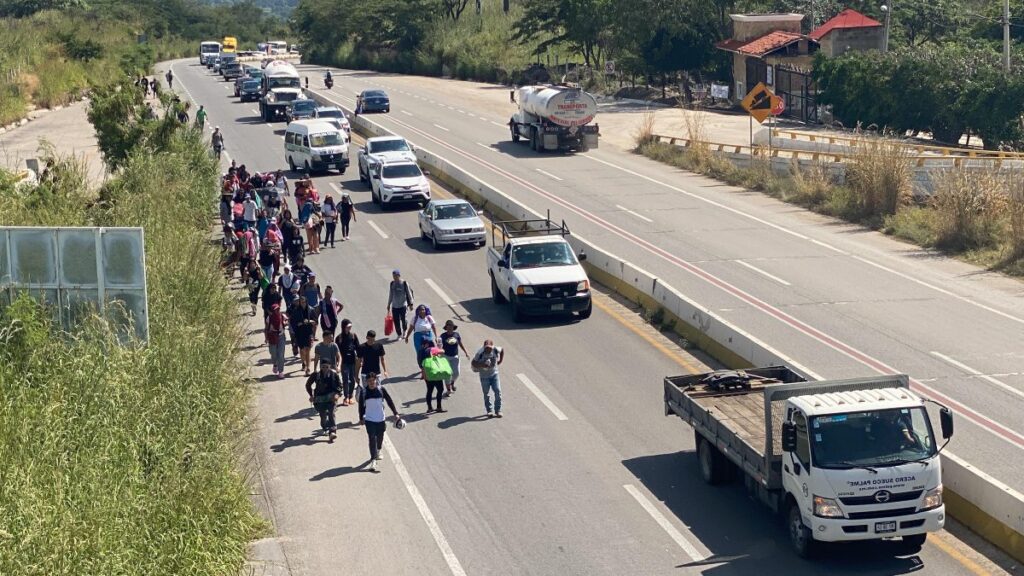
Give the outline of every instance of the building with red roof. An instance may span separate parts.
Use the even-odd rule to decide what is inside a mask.
[[[760,82],[773,87],[775,83],[775,67],[781,65],[792,67],[810,67],[811,56],[817,49],[817,42],[801,32],[802,14],[730,14],[733,24],[733,36],[716,44],[716,48],[731,53],[733,58],[733,79],[732,96],[734,101],[739,101]]]
[[[808,36],[819,43],[821,51],[827,56],[832,57],[839,56],[849,51],[881,50],[884,43],[884,28],[883,24],[852,9],[847,8],[811,32]]]

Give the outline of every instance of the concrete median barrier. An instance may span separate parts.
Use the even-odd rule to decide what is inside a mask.
[[[575,234],[568,238],[575,250],[587,252],[586,268],[591,278],[649,310],[660,310],[666,324],[693,344],[727,366],[733,368],[786,364],[801,372],[806,372],[800,365],[686,296],[651,273]],[[1024,496],[985,474],[953,454],[943,454],[943,471],[947,510],[950,515],[1018,560],[1024,562]],[[421,163],[434,178],[455,190],[496,219],[541,219],[543,215],[522,204],[455,164],[425,148],[417,147],[416,153]],[[351,116],[353,130],[365,136],[391,135],[390,131],[365,117]],[[323,104],[340,105],[314,92],[311,97]]]

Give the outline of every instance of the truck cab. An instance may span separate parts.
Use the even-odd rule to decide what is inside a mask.
[[[499,304],[508,302],[515,322],[523,322],[529,316],[550,316],[576,313],[583,320],[593,313],[589,279],[581,264],[586,258],[586,253],[575,254],[566,237],[570,232],[564,221],[558,226],[548,218],[541,220],[522,220],[498,222],[494,225],[500,232],[500,243],[497,231],[492,228],[492,245],[486,251],[493,301]]]

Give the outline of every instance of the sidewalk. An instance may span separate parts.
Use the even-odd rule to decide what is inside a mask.
[[[96,134],[87,117],[88,100],[80,101],[58,110],[53,110],[39,115],[33,120],[24,125],[0,135],[0,167],[13,171],[24,169],[26,159],[39,158],[41,145],[43,141],[51,143],[58,155],[65,156],[70,155],[78,157],[86,163],[90,185],[95,187],[100,185],[106,177],[106,169],[96,141]]]

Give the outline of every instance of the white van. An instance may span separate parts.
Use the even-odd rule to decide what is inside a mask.
[[[345,133],[326,120],[310,119],[293,121],[286,128],[284,145],[285,151],[285,160],[293,172],[300,166],[306,171],[327,171],[333,167],[343,174],[349,165],[349,152]]]

